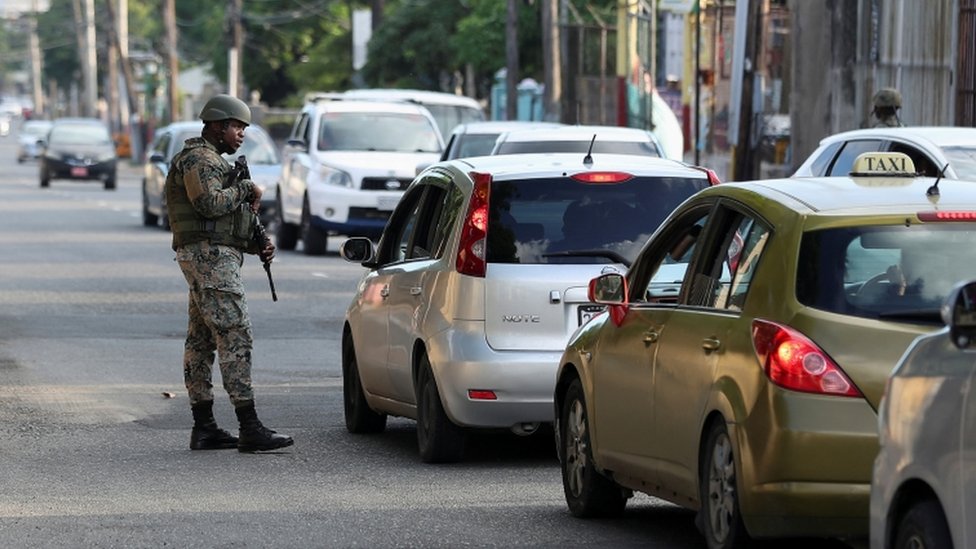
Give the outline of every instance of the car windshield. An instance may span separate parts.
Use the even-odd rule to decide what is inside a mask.
[[[458,124],[476,122],[484,120],[484,116],[480,110],[475,109],[458,105],[445,105],[424,103],[423,106],[427,108],[437,123],[442,135],[448,136]]]
[[[266,134],[249,128],[245,133],[244,141],[242,146],[236,153],[228,156],[232,160],[241,155],[245,155],[249,164],[275,165],[280,163],[278,152],[274,144]]]
[[[959,179],[963,179],[976,181],[976,148],[970,147],[944,147],[942,150],[956,173]],[[939,169],[943,168],[939,165]]]
[[[461,158],[490,155],[497,139],[498,134],[468,134],[459,138],[458,150],[454,157]]]
[[[47,133],[50,128],[50,124],[26,122],[21,129],[21,133],[26,134],[31,136],[42,137]]]
[[[573,153],[586,154],[590,149],[590,141],[577,141],[555,140],[553,141],[509,141],[499,144],[494,154],[499,155],[533,153]],[[600,141],[598,137],[593,144],[592,153],[600,153],[651,156],[660,157],[660,153],[655,145],[650,142],[616,141]]]
[[[568,177],[522,180],[494,181],[490,189],[487,258],[489,262],[532,264],[559,263],[628,263],[634,260],[647,239],[676,206],[696,192],[708,186],[706,179],[640,176],[620,183],[585,183]]]
[[[807,232],[803,237],[798,264],[805,267],[800,268],[796,283],[797,299],[805,305],[832,312],[868,318],[898,319],[940,323],[939,309],[948,291],[960,280],[971,278],[976,269],[976,247],[971,246],[976,239],[976,223],[922,224],[839,228]]]
[[[56,124],[53,126],[49,136],[49,144],[53,146],[62,145],[100,145],[110,143],[111,139],[108,132],[107,127],[95,124]]]
[[[317,148],[323,151],[375,151],[398,152],[441,152],[436,128],[422,115],[403,113],[350,112],[349,113],[327,113],[322,116]]]

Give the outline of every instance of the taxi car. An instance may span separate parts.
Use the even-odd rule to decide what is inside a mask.
[[[698,511],[698,522],[709,547],[733,547],[747,538],[802,536],[831,537],[866,536],[872,465],[878,450],[877,411],[888,374],[914,338],[942,327],[938,308],[956,280],[976,270],[976,249],[971,245],[976,211],[976,185],[917,176],[908,156],[877,152],[861,158],[851,176],[728,183],[703,190],[681,205],[650,238],[626,275],[608,272],[590,281],[588,300],[610,307],[574,333],[560,361],[554,396],[557,440],[566,502],[576,516],[620,514],[631,490],[645,492]],[[673,275],[666,280],[655,274],[665,269]]]
[[[415,178],[392,214],[376,248],[367,237],[351,238],[340,247],[342,257],[367,267],[345,316],[342,337],[343,397],[347,430],[353,433],[382,432],[390,415],[416,419],[419,454],[424,462],[448,462],[462,459],[469,429],[507,429],[524,436],[553,421],[553,387],[558,359],[572,331],[602,309],[586,300],[586,283],[600,272],[623,272],[649,235],[676,206],[696,192],[717,182],[712,173],[671,160],[620,155],[553,154],[472,157],[434,164]]]
[[[866,152],[898,152],[908,155],[912,160],[918,173],[934,177],[940,175],[952,179],[976,180],[976,128],[966,127],[884,127],[854,130],[835,134],[823,139],[816,150],[797,169],[792,177],[826,176],[835,175],[846,176],[858,156]]]
[[[969,547],[976,543],[976,491],[972,488],[976,475],[976,319],[976,279],[958,285],[947,297],[941,311],[947,327],[935,333],[920,336],[905,353],[889,380],[879,415],[881,449],[875,461],[870,506],[870,546],[874,549],[893,547],[938,548]]]

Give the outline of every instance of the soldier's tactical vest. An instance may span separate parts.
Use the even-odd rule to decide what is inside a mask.
[[[257,246],[253,237],[257,222],[256,216],[251,210],[247,200],[242,200],[241,204],[230,213],[215,219],[208,219],[199,214],[190,202],[183,179],[183,159],[192,151],[196,154],[213,155],[203,162],[210,162],[219,167],[221,186],[225,188],[236,183],[227,180],[231,167],[219,154],[207,145],[202,146],[188,146],[175,155],[171,162],[165,185],[165,192],[170,225],[173,237],[172,246],[174,250],[184,245],[203,241],[235,247],[250,253],[257,253]]]

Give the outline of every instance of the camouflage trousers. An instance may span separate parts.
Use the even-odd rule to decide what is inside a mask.
[[[184,350],[184,379],[191,405],[213,399],[212,370],[216,352],[224,388],[235,406],[253,399],[251,375],[251,355],[253,340],[241,272],[243,253],[234,247],[198,242],[178,248],[176,258],[189,286],[188,327]]]

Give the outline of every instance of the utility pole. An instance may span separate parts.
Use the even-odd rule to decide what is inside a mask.
[[[371,5],[371,27],[373,31],[377,30],[381,24],[385,9],[385,0],[372,0]]]
[[[506,37],[506,119],[511,120],[517,120],[517,82],[519,69],[518,56],[518,37],[517,33],[518,13],[518,0],[507,0]]]
[[[94,16],[94,0],[85,0],[86,51],[87,63],[86,67],[85,86],[85,111],[87,116],[97,116],[97,93],[98,89],[97,80],[97,66],[95,25]]]
[[[560,0],[542,0],[542,7],[541,20],[543,37],[544,103],[544,120],[557,122],[561,120],[560,107],[562,88],[559,12],[559,6]]]
[[[756,148],[753,138],[754,111],[753,107],[756,59],[758,39],[756,35],[761,26],[759,22],[762,15],[762,0],[746,0],[748,13],[746,21],[744,41],[745,49],[742,76],[741,92],[739,98],[739,108],[737,140],[733,154],[733,181],[740,181],[752,180],[758,177]]]
[[[240,98],[243,88],[243,73],[241,65],[243,42],[243,0],[231,0],[231,46],[228,53],[228,68],[229,72],[228,79],[228,93],[233,96]]]
[[[87,81],[89,72],[87,71],[88,58],[85,54],[86,50],[85,33],[82,28],[78,28],[75,34],[76,38],[82,85],[86,89],[89,85]],[[72,7],[76,22],[83,24],[85,19],[83,10],[81,0],[72,0]],[[76,96],[71,92],[69,92],[70,96],[68,111],[70,115],[75,116],[79,115],[79,107]],[[72,89],[76,84],[72,83]]]
[[[31,82],[32,96],[34,107],[34,114],[41,115],[45,114],[44,97],[41,87],[42,58],[40,54],[39,43],[37,31],[38,0],[32,0],[32,11],[29,21],[29,45],[31,64]]]
[[[168,78],[168,109],[170,122],[174,122],[180,119],[180,110],[178,85],[179,69],[177,47],[177,42],[178,36],[176,22],[175,0],[166,0],[164,15],[164,21],[166,29],[167,46]]]

